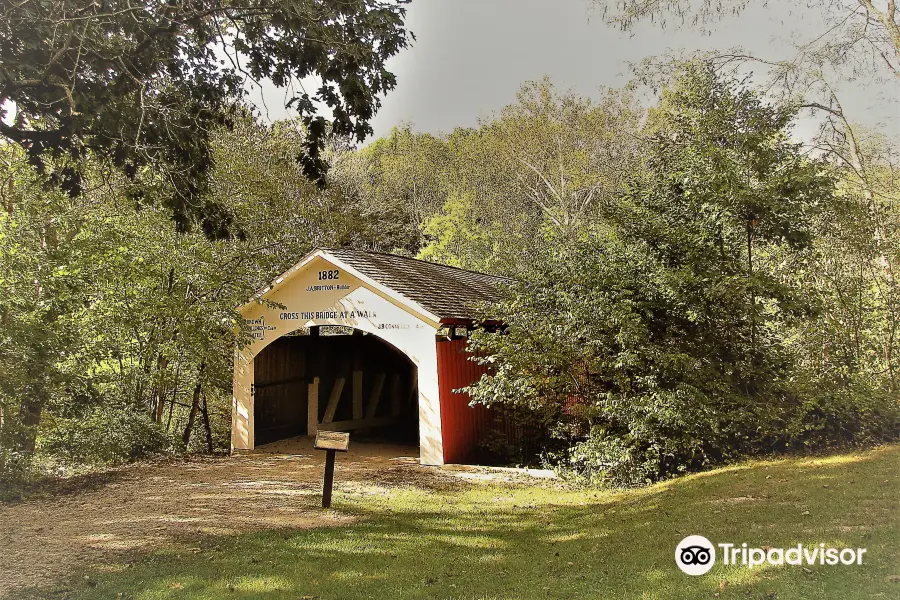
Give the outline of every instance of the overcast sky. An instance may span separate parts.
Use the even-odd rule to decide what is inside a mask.
[[[646,23],[631,33],[623,33],[605,24],[600,14],[591,10],[590,0],[414,0],[408,8],[407,24],[418,40],[388,63],[398,79],[398,87],[383,100],[383,107],[373,122],[376,137],[388,134],[392,127],[407,121],[417,130],[435,133],[451,131],[455,127],[472,126],[515,100],[515,94],[523,82],[548,76],[561,89],[573,89],[581,95],[597,97],[600,86],[620,87],[630,79],[629,63],[672,50],[725,49],[740,46],[765,58],[779,59],[792,55],[788,39],[820,33],[819,25],[810,15],[790,14],[785,3],[774,0],[768,9],[756,8],[717,24],[711,36],[692,31],[664,30]],[[900,136],[900,88],[895,81],[879,86],[857,82],[840,91],[844,108],[865,124]],[[263,93],[269,119],[285,118],[284,93],[268,86]],[[802,136],[812,126],[805,124],[797,133]]]

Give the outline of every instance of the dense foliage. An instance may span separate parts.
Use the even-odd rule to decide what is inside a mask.
[[[10,467],[38,455],[45,467],[62,468],[116,463],[167,450],[227,448],[230,423],[230,395],[233,348],[243,340],[236,308],[292,261],[316,246],[346,244],[355,213],[330,192],[320,191],[304,174],[293,157],[305,141],[297,126],[286,123],[263,129],[250,119],[242,119],[230,130],[221,130],[214,138],[213,200],[228,209],[246,236],[213,241],[201,233],[179,233],[172,227],[169,212],[156,203],[138,209],[124,194],[131,182],[95,163],[88,167],[85,192],[75,200],[31,169],[17,146],[3,146],[4,174],[0,228],[0,446]]]
[[[471,388],[474,401],[523,414],[547,434],[546,458],[591,481],[631,485],[750,454],[876,442],[898,436],[898,359],[900,224],[895,150],[874,135],[845,135],[848,152],[811,153],[790,138],[797,107],[766,102],[742,83],[722,77],[707,63],[684,64],[655,107],[645,111],[629,91],[609,91],[596,101],[557,91],[547,80],[524,85],[515,103],[477,127],[434,136],[403,127],[359,150],[339,134],[327,138],[328,187],[320,190],[295,158],[309,144],[309,127],[294,121],[264,127],[243,112],[210,133],[210,167],[202,200],[223,207],[243,236],[220,239],[174,229],[164,200],[172,189],[162,172],[147,168],[131,179],[97,153],[80,162],[83,189],[77,199],[60,190],[52,175],[71,166],[69,156],[47,157],[41,173],[19,145],[3,144],[0,227],[0,485],[41,471],[117,463],[159,452],[208,451],[228,447],[232,350],[245,340],[235,307],[314,246],[346,246],[389,251],[517,278],[502,302],[483,311],[506,324],[503,332],[474,334],[470,345],[487,357],[492,372]],[[521,448],[501,448],[510,441],[493,439],[486,451],[521,458]]]
[[[787,135],[793,112],[764,104],[755,94],[699,65],[683,70],[647,120],[643,168],[573,236],[550,235],[507,300],[487,314],[509,326],[504,335],[480,334],[472,344],[495,370],[471,389],[477,402],[515,404],[552,415],[557,435],[568,442],[560,457],[577,472],[617,484],[632,485],[746,454],[886,440],[897,436],[900,419],[893,353],[898,297],[891,270],[897,259],[897,230],[897,207],[864,210],[849,191],[836,185],[831,163],[808,158]],[[883,362],[873,350],[880,340],[888,358]],[[881,235],[873,218],[892,222]]]
[[[385,61],[409,43],[404,25],[405,1],[355,0],[229,0],[156,0],[135,4],[118,0],[100,2],[77,0],[3,2],[0,23],[0,135],[25,149],[31,163],[46,171],[49,160],[67,156],[75,160],[49,172],[50,177],[74,197],[84,189],[82,165],[87,157],[104,157],[130,179],[140,180],[147,169],[171,183],[162,199],[183,228],[198,219],[208,235],[224,235],[233,229],[228,210],[209,199],[207,184],[212,163],[211,138],[218,126],[230,124],[245,94],[245,82],[269,79],[276,85],[299,90],[288,99],[309,132],[294,154],[306,175],[323,183],[326,164],[320,153],[330,132],[362,140],[372,132],[369,122],[380,105],[379,96],[395,87],[395,76],[385,68]],[[310,75],[319,78],[319,87],[308,94],[299,82]],[[329,121],[317,113],[316,102],[329,106],[333,115]],[[145,200],[141,185],[125,190],[136,199]]]

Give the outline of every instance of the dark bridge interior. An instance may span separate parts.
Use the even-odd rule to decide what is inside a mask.
[[[254,396],[255,444],[260,445],[287,438],[310,433],[310,420],[315,412],[316,427],[323,430],[350,431],[352,439],[387,441],[413,444],[418,443],[418,400],[416,367],[404,354],[376,336],[347,328],[313,327],[273,341],[254,360]]]

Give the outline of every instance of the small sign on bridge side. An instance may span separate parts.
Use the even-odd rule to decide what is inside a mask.
[[[337,432],[318,430],[314,445],[316,449],[340,451],[341,452],[347,452],[349,448],[349,442],[350,434],[345,432]]]
[[[317,449],[326,450],[326,457],[324,474],[322,504],[323,508],[330,508],[332,495],[336,452],[347,452],[349,448],[349,433],[343,432],[326,431],[318,430],[313,447]]]

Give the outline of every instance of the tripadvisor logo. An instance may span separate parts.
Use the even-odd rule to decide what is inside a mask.
[[[707,538],[697,535],[692,535],[683,539],[676,548],[675,555],[675,559],[676,563],[681,570],[687,574],[692,575],[702,575],[708,572],[713,566],[715,562],[715,547]]]
[[[849,565],[861,565],[866,548],[826,548],[824,543],[817,546],[805,546],[801,544],[788,548],[750,547],[746,544],[720,543],[715,545],[703,536],[692,535],[683,539],[677,546],[675,552],[675,562],[683,572],[690,575],[703,575],[713,567],[716,561],[716,547],[720,550],[722,564],[728,566],[744,566],[750,569],[764,565]]]

